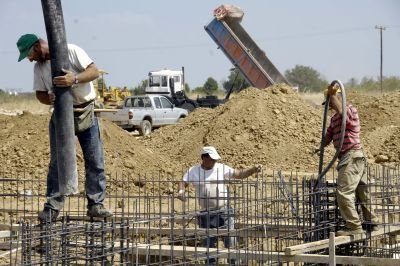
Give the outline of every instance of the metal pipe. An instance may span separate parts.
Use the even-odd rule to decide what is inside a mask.
[[[342,112],[341,127],[341,131],[339,139],[340,139],[339,144],[336,150],[336,152],[334,156],[325,168],[325,169],[320,172],[318,177],[317,182],[319,182],[321,178],[325,175],[332,166],[339,155],[341,151],[343,144],[344,140],[344,136],[346,128],[347,107],[346,94],[344,86],[340,80],[333,80],[331,84],[332,86],[336,84],[338,84],[341,90],[342,96]],[[325,143],[321,143],[321,154],[323,154],[324,144]],[[326,103],[326,105],[329,105],[329,98],[328,96]],[[323,159],[319,160],[323,162]],[[323,115],[326,116],[326,113]]]
[[[58,171],[59,191],[61,195],[70,195],[76,193],[78,188],[78,182],[76,160],[75,135],[74,129],[73,106],[73,99],[71,91],[71,87],[67,88],[62,88],[54,87],[54,92],[56,97],[54,105],[54,118],[57,148],[57,163]],[[46,29],[50,53],[51,63],[52,78],[59,76],[64,75],[62,69],[70,69],[70,64],[68,58],[68,51],[66,39],[61,0],[41,0]]]

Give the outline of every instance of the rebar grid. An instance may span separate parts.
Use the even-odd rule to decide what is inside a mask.
[[[318,190],[314,190],[314,176],[301,176],[297,173],[284,174],[279,171],[268,175],[264,173],[242,180],[235,180],[229,184],[229,195],[225,198],[233,211],[235,223],[234,229],[221,228],[211,229],[200,228],[197,219],[201,211],[197,201],[198,196],[194,189],[190,190],[187,201],[183,202],[177,199],[178,184],[181,177],[173,178],[154,173],[135,177],[118,174],[106,181],[113,186],[108,187],[105,205],[114,211],[114,217],[110,219],[91,219],[86,216],[86,200],[84,192],[67,198],[65,205],[58,221],[51,224],[38,224],[37,215],[45,201],[46,182],[37,178],[34,173],[1,171],[0,176],[2,239],[1,246],[4,251],[0,255],[0,263],[14,265],[186,265],[203,264],[208,257],[216,257],[220,263],[226,263],[233,259],[238,259],[242,265],[266,265],[281,264],[286,260],[283,256],[288,247],[329,238],[329,233],[338,230],[343,223],[336,206],[335,189],[335,177],[322,183]],[[384,225],[384,234],[374,237],[369,234],[365,239],[338,246],[337,254],[352,256],[364,256],[394,258],[400,254],[397,235],[390,230],[400,224],[399,206],[400,190],[399,168],[376,167],[368,169],[372,199],[371,203]],[[217,247],[206,248],[202,242],[211,237],[218,237]],[[236,237],[236,244],[228,248],[224,248],[223,241],[226,236]],[[307,251],[309,253],[328,254],[327,247],[319,250]],[[210,210],[208,214],[213,214],[216,210]]]

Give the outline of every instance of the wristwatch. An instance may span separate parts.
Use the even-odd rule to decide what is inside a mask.
[[[75,75],[75,79],[74,84],[78,84],[79,83],[78,76],[79,75]]]

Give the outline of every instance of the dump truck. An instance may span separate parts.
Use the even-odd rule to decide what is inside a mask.
[[[242,74],[251,86],[261,89],[263,89],[276,83],[289,83],[269,59],[266,54],[256,43],[245,30],[240,23],[245,13],[238,7],[231,5],[222,5],[214,10],[214,18],[209,24],[204,27],[206,31],[211,37],[232,63]]]

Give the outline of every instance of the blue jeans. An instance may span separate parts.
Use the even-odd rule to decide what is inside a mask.
[[[198,223],[200,228],[209,228],[230,229],[234,229],[234,214],[233,209],[229,208],[222,208],[222,209],[210,211],[202,211],[198,217]],[[210,248],[216,247],[218,238],[214,236],[206,236],[202,241],[202,246]],[[228,237],[224,237],[224,244],[225,248],[235,247],[236,241],[236,237],[232,237],[226,236]],[[206,265],[211,265],[216,264],[216,257],[210,257],[207,254]],[[235,259],[230,259],[230,264],[235,266],[236,261]]]
[[[87,206],[88,208],[94,205],[102,204],[105,198],[106,182],[104,171],[104,158],[103,145],[101,140],[99,124],[97,117],[94,117],[93,126],[83,131],[76,134],[83,152],[86,176],[85,183],[86,196],[88,201]],[[50,158],[49,169],[47,177],[47,191],[46,193],[47,201],[44,206],[57,210],[63,209],[65,196],[59,194],[59,190],[58,173],[57,162],[56,143],[55,126],[52,115],[49,125],[50,151]]]

